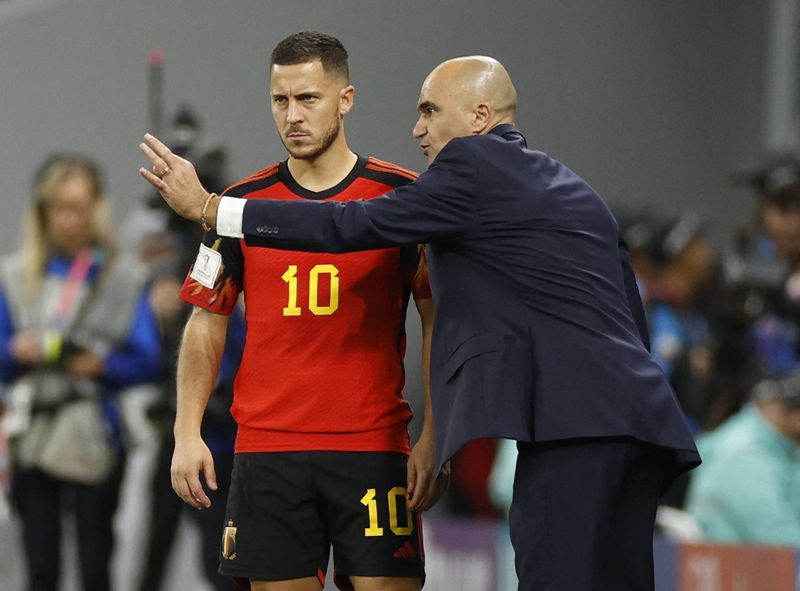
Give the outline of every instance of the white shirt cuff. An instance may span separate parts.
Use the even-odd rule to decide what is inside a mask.
[[[243,220],[243,211],[247,199],[231,197],[222,197],[218,207],[216,225],[216,233],[221,236],[225,236],[235,238],[243,238],[242,226]]]

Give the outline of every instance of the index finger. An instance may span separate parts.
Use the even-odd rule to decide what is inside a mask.
[[[151,134],[147,133],[144,137],[146,144],[160,157],[166,162],[169,157],[173,156],[171,150],[157,138]]]
[[[413,511],[421,510],[426,507],[429,495],[430,480],[424,473],[419,473],[415,489],[411,495],[409,501],[409,508]]]
[[[409,509],[416,510],[418,507],[424,494],[424,476],[421,471],[417,469],[416,465],[409,463],[407,467],[407,490]]]

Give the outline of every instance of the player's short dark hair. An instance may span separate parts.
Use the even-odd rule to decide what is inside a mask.
[[[319,59],[326,73],[332,73],[340,75],[349,83],[348,53],[340,41],[334,37],[317,31],[304,31],[290,35],[277,44],[271,55],[270,69],[273,65],[292,65],[310,62]]]

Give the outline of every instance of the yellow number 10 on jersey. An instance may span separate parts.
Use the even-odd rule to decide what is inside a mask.
[[[321,316],[333,314],[338,308],[339,298],[339,283],[338,270],[333,264],[317,264],[311,270],[308,277],[309,287],[308,309],[315,315]],[[290,265],[282,276],[283,281],[288,284],[288,304],[283,309],[283,316],[300,316],[302,309],[297,305],[298,293],[298,280],[297,276],[298,266]],[[327,306],[319,306],[319,277],[324,274],[330,275],[330,287],[329,302]]]

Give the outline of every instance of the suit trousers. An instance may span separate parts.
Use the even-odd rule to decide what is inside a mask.
[[[654,589],[653,546],[652,542],[657,502],[674,475],[667,450],[624,437],[575,439],[543,443],[520,443],[509,522],[520,591],[644,591]]]

